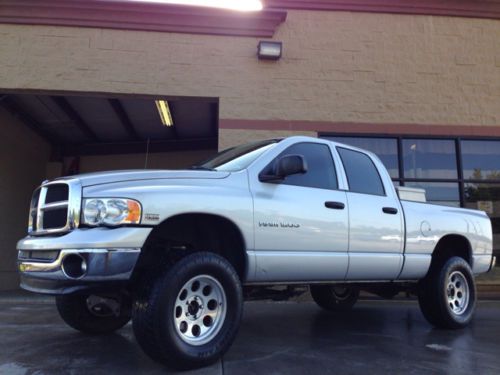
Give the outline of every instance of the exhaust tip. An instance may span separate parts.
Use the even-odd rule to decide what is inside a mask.
[[[63,272],[68,278],[73,279],[78,279],[82,277],[86,274],[87,270],[87,263],[85,259],[79,254],[68,254],[63,258],[61,267]]]

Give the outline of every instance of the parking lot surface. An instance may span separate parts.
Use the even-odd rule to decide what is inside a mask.
[[[183,374],[371,374],[500,374],[500,302],[480,301],[474,322],[466,330],[448,331],[433,329],[423,318],[415,301],[364,301],[358,303],[351,312],[344,314],[323,313],[314,303],[276,303],[256,302],[246,303],[244,319],[237,339],[223,359],[212,366]],[[53,304],[47,303],[0,301],[0,374],[167,374],[173,372],[152,361],[143,353],[135,342],[130,324],[115,334],[97,337],[85,336],[66,326],[58,316]]]

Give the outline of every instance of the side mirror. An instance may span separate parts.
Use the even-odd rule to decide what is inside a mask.
[[[296,174],[302,174],[307,172],[307,165],[305,160],[302,155],[287,155],[280,158],[276,161],[271,174],[265,174],[261,173],[259,176],[259,180],[262,182],[276,181],[280,181],[284,179],[288,176]]]

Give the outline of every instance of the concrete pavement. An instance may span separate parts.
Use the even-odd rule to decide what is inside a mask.
[[[500,374],[500,302],[480,301],[474,322],[466,330],[446,331],[434,329],[424,320],[415,301],[362,301],[348,314],[330,314],[322,311],[313,303],[276,303],[256,302],[246,303],[243,323],[236,341],[223,360],[212,366],[189,373],[202,375],[223,374],[396,374]],[[153,374],[165,374],[171,372],[149,359],[136,345],[130,325],[112,335],[97,337],[86,336],[74,331],[62,322],[52,304],[0,301],[0,374]]]

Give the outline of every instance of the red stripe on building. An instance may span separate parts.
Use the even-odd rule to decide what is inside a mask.
[[[500,127],[496,126],[463,125],[419,124],[381,123],[362,123],[340,122],[298,121],[276,120],[253,120],[221,119],[219,122],[219,128],[224,129],[261,130],[304,131],[327,133],[365,134],[416,135],[445,136],[495,137],[500,137]]]
[[[287,9],[314,10],[337,11],[349,11],[406,14],[434,15],[455,16],[500,19],[500,0],[265,0],[266,7],[270,8]]]

